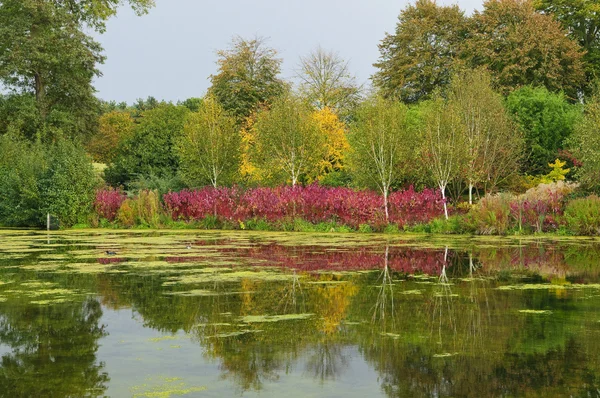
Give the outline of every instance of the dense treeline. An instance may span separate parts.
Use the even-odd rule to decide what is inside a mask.
[[[395,31],[383,38],[370,89],[358,84],[348,65],[336,52],[318,48],[298,61],[297,75],[291,82],[280,78],[282,60],[264,38],[234,38],[229,48],[217,52],[217,68],[206,95],[173,104],[150,97],[131,105],[97,100],[91,80],[101,74],[97,67],[104,59],[100,45],[87,34],[90,29],[102,32],[120,2],[109,0],[28,0],[0,2],[0,80],[7,90],[0,100],[0,224],[11,226],[41,225],[47,213],[55,214],[64,224],[89,223],[95,190],[109,185],[133,195],[142,190],[155,190],[159,195],[207,186],[239,188],[318,185],[378,191],[385,220],[391,222],[388,207],[391,193],[410,187],[439,189],[445,217],[496,192],[522,193],[539,185],[568,179],[580,185],[570,196],[583,196],[600,190],[600,141],[597,137],[600,126],[596,77],[600,39],[600,11],[574,1],[487,0],[482,10],[468,16],[456,6],[441,6],[430,0],[418,0],[401,11]],[[142,15],[153,5],[151,0],[129,0],[130,5]]]

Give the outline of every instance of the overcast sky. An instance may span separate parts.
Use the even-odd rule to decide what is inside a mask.
[[[151,96],[161,99],[175,101],[204,95],[209,85],[209,75],[216,73],[216,51],[228,47],[233,36],[252,37],[257,35],[269,38],[268,44],[277,50],[283,60],[283,78],[292,78],[300,56],[305,55],[318,46],[339,52],[340,56],[350,62],[350,68],[361,84],[367,82],[374,69],[372,65],[379,57],[377,45],[387,32],[393,31],[400,11],[408,4],[409,0],[227,0],[220,1],[198,0],[156,0],[157,5],[146,16],[138,17],[125,6],[108,24],[107,32],[97,38],[104,47],[107,60],[100,68],[104,75],[95,82],[100,99],[132,102],[136,99]],[[483,0],[437,0],[443,4],[457,4],[468,13],[481,8]]]

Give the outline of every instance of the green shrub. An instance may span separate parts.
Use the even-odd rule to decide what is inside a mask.
[[[273,229],[270,224],[266,220],[262,219],[250,219],[241,224],[244,224],[244,228],[240,228],[245,229],[259,231],[269,231]]]
[[[359,232],[364,233],[372,233],[373,231],[372,227],[370,225],[366,224],[360,224],[358,230]]]
[[[200,224],[201,228],[206,229],[219,229],[221,226],[216,216],[212,215],[207,215],[201,220]]]
[[[47,148],[48,167],[39,183],[41,199],[46,206],[42,207],[44,213],[49,213],[57,217],[60,221],[61,225],[70,226],[80,222],[85,222],[88,216],[92,211],[92,206],[98,181],[90,159],[82,147],[65,140],[62,140]]]
[[[143,226],[154,228],[158,228],[160,224],[160,214],[161,208],[158,194],[156,191],[144,190],[139,192],[138,196],[134,200],[135,208],[134,206],[135,213],[136,225]]]
[[[397,225],[395,224],[389,224],[385,227],[384,232],[384,233],[389,234],[398,234],[400,231]]]
[[[126,199],[121,205],[117,213],[116,217],[116,221],[118,225],[123,227],[130,228],[135,225],[135,205],[133,199]]]
[[[0,137],[0,224],[19,227],[34,226],[45,226],[47,212],[59,219],[61,226],[71,226],[78,223],[86,222],[92,206],[97,181],[91,161],[81,146],[66,140],[58,140],[53,145],[44,146],[40,143],[29,143],[15,136],[8,135]]]
[[[572,232],[578,235],[596,235],[600,234],[600,197],[593,195],[586,198],[576,199],[570,202],[565,209],[565,218],[567,222],[567,228]]]
[[[506,234],[510,227],[510,208],[511,194],[500,194],[498,195],[489,195],[483,198],[477,205],[472,208],[467,217],[467,228],[479,234],[485,235],[498,234]]]

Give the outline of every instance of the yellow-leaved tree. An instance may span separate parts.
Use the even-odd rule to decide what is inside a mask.
[[[325,139],[325,151],[323,159],[317,164],[314,170],[307,175],[307,182],[321,181],[328,174],[332,172],[340,172],[344,167],[345,156],[350,147],[348,142],[346,125],[342,122],[334,111],[328,107],[316,111],[313,114],[313,118],[317,123],[321,133]]]

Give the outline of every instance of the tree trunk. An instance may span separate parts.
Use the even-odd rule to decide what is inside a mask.
[[[45,101],[45,86],[40,74],[36,72],[34,75],[35,85],[35,93],[36,103],[38,107],[42,119],[45,119],[47,115],[47,111]]]
[[[444,209],[445,218],[447,221],[449,217],[448,215],[447,202],[445,193],[446,185],[447,184],[440,184],[440,188],[442,196],[443,201],[443,205]]]
[[[473,197],[472,193],[473,189],[473,184],[471,180],[469,180],[469,204],[472,205],[473,203]]]
[[[388,202],[388,190],[386,189],[385,188],[383,192],[384,202],[384,207],[385,211],[386,223],[389,223],[389,219]]]

